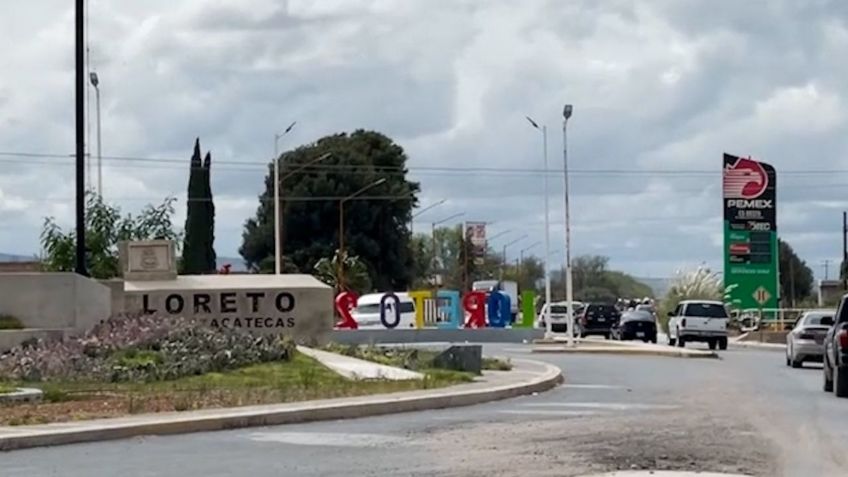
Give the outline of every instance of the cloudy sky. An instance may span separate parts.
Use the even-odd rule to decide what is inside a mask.
[[[527,123],[525,114],[549,127],[550,190],[554,260],[563,260],[562,105],[574,103],[574,115],[568,125],[574,254],[607,254],[614,266],[641,276],[668,277],[678,268],[705,262],[721,268],[721,155],[724,151],[770,162],[778,169],[779,232],[822,277],[822,262],[841,256],[841,210],[848,208],[848,125],[844,104],[848,96],[848,3],[838,0],[523,0],[146,0],[142,2],[90,1],[90,62],[102,80],[105,198],[131,213],[168,195],[185,196],[187,161],[196,135],[218,163],[213,180],[217,211],[216,245],[219,255],[236,256],[244,220],[253,214],[275,133],[296,119],[297,126],[281,145],[289,148],[334,132],[370,127],[388,134],[408,151],[412,176],[422,183],[422,206],[448,198],[447,203],[418,216],[417,230],[457,213],[466,214],[457,220],[492,221],[489,234],[512,230],[492,244],[496,248],[524,234],[529,237],[508,249],[510,257],[543,238],[542,136]],[[7,0],[0,21],[0,203],[0,253],[37,254],[43,217],[73,225],[73,168],[69,158],[32,156],[27,154],[66,155],[73,153],[73,11],[66,0]],[[180,202],[178,222],[184,221],[184,202]]]

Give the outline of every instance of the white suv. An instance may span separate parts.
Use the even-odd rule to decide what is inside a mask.
[[[727,349],[728,340],[727,325],[729,316],[724,304],[718,301],[687,300],[680,303],[675,310],[669,313],[670,319],[668,323],[669,345],[673,346],[676,344],[680,347],[684,347],[685,343],[693,341],[705,342],[709,344],[710,349]]]

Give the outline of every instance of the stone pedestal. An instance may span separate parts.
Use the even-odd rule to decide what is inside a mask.
[[[448,369],[473,373],[479,375],[482,371],[482,346],[478,345],[453,345],[438,355],[434,359],[433,365],[438,368]]]

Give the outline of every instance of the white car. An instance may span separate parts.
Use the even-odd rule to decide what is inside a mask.
[[[687,300],[681,302],[674,311],[669,312],[668,333],[670,346],[676,345],[683,348],[687,342],[708,342],[710,349],[727,349],[728,340],[727,325],[729,316],[724,304],[718,301]]]
[[[351,311],[352,318],[357,322],[359,329],[386,329],[381,320],[380,313],[380,303],[385,293],[376,293],[360,296],[357,302],[357,307]],[[400,322],[394,329],[407,329],[415,327],[415,305],[412,299],[405,293],[394,293],[398,296],[400,303]],[[390,299],[387,304],[386,317],[387,321],[393,322],[395,318],[394,301]]]
[[[551,312],[551,331],[556,332],[567,332],[568,317],[567,310],[567,302],[563,301],[558,302],[554,302],[550,304]],[[537,327],[542,328],[546,328],[546,321],[545,323],[546,312],[549,305],[545,304],[542,308],[540,313],[537,318]],[[578,311],[583,308],[583,303],[574,301],[572,303],[573,312],[576,317]]]

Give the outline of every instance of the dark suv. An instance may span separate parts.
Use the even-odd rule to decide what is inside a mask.
[[[621,317],[621,313],[614,305],[606,304],[587,304],[579,317],[576,330],[581,338],[590,335],[602,335],[608,339],[610,338],[613,328],[617,326]]]
[[[824,340],[823,375],[823,388],[825,392],[834,392],[837,397],[848,397],[848,293],[842,297],[836,312],[833,325],[828,330]]]

